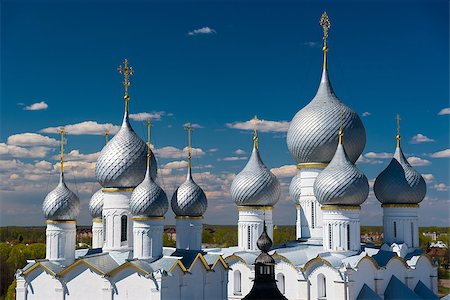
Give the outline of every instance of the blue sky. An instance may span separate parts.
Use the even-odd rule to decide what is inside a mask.
[[[183,148],[186,144],[186,133],[182,128],[183,123],[190,122],[201,125],[193,134],[193,146],[198,148],[194,161],[197,181],[210,197],[205,223],[236,223],[237,211],[228,194],[233,175],[244,167],[252,145],[250,131],[242,129],[253,115],[270,122],[261,123],[260,147],[263,160],[280,178],[285,192],[274,210],[274,222],[280,224],[295,224],[295,209],[286,192],[293,173],[293,161],[285,143],[285,129],[294,114],[312,99],[319,83],[322,63],[320,15],[326,9],[332,22],[329,37],[329,72],[334,89],[339,98],[361,116],[367,131],[367,145],[358,166],[371,180],[386,167],[395,146],[395,116],[398,112],[402,118],[403,149],[420,173],[426,174],[428,192],[421,208],[421,224],[426,225],[448,225],[450,201],[449,192],[449,5],[447,1],[372,1],[366,2],[258,1],[156,1],[71,1],[1,1],[1,83],[0,194],[1,200],[0,225],[42,225],[44,220],[40,209],[42,201],[58,180],[55,157],[58,147],[51,127],[75,125],[69,132],[67,150],[72,151],[66,171],[69,186],[78,193],[82,202],[82,212],[78,220],[81,225],[91,223],[86,207],[91,194],[99,188],[93,175],[96,153],[101,150],[105,139],[100,134],[108,124],[120,125],[123,111],[121,76],[116,69],[127,57],[135,71],[132,81],[130,113],[151,113],[155,122],[152,135],[160,170],[160,182],[170,196],[185,174]],[[381,210],[372,193],[363,208],[363,224],[381,224]],[[143,121],[132,121],[136,132],[144,138],[146,129]],[[167,223],[173,222],[173,213],[168,211]]]

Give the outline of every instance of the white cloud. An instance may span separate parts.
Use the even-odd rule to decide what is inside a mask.
[[[164,147],[158,148],[154,150],[154,152],[158,157],[163,158],[182,158],[187,157],[187,147],[186,147],[182,150],[178,148],[171,146],[166,146]],[[205,152],[200,148],[191,148],[191,152],[192,156],[196,157],[200,157],[205,155]]]
[[[241,149],[238,149],[233,152],[238,155],[242,155],[246,154],[246,151],[245,151]]]
[[[53,166],[50,162],[43,160],[38,162],[33,165],[39,169],[44,170],[51,170]]]
[[[4,143],[0,143],[0,156],[19,158],[45,158],[50,150],[50,148],[46,147],[37,147],[25,148],[13,145],[9,145]]]
[[[425,159],[423,159],[418,157],[412,156],[407,158],[408,162],[412,165],[410,166],[427,166],[431,164],[431,162]]]
[[[0,170],[5,170],[14,169],[20,166],[24,164],[22,162],[15,159],[11,159],[13,160],[0,160]]]
[[[429,142],[434,142],[434,140],[422,134],[419,133],[412,137],[410,143],[415,144]]]
[[[22,146],[58,146],[60,142],[53,138],[34,133],[23,133],[21,134],[17,134],[9,136],[7,140],[7,144],[11,145]]]
[[[80,151],[76,149],[72,150],[69,153],[65,154],[65,160],[68,161],[77,161],[94,162],[96,161],[100,154],[100,152],[93,153],[89,154],[84,154],[80,153]],[[55,155],[52,159],[59,160],[59,155]]]
[[[429,156],[433,158],[445,158],[450,157],[450,149],[447,149],[440,151],[430,154]]]
[[[182,169],[187,167],[188,165],[187,161],[181,160],[183,161],[176,161],[170,162],[164,165],[163,168],[166,169]]]
[[[107,128],[109,133],[113,134],[117,133],[121,126],[114,125],[109,123],[104,124],[100,124],[95,121],[86,121],[79,123],[66,125],[64,126],[67,134],[72,135],[104,135]],[[62,126],[58,126],[56,127],[50,127],[40,130],[40,132],[47,133],[54,133],[59,134]]]
[[[258,120],[257,125],[257,130],[261,132],[287,132],[287,131],[289,127],[289,122],[287,121],[276,121],[262,120]],[[239,122],[227,123],[226,125],[228,128],[244,130],[254,130],[254,123],[253,119],[243,122]]]
[[[372,113],[365,111],[367,112],[363,112],[362,115],[364,117],[372,115]]]
[[[218,151],[220,149],[216,148],[212,148],[207,151],[213,153]]]
[[[438,114],[439,115],[449,115],[450,113],[450,108],[444,108],[440,110]]]
[[[248,158],[246,157],[241,157],[233,156],[231,157],[226,157],[218,159],[218,161],[234,161],[245,160]]]
[[[143,112],[134,114],[130,114],[129,116],[132,120],[139,121],[144,121],[148,120],[149,117],[151,121],[157,121],[161,120],[162,117],[166,115],[166,112],[162,111],[158,112],[152,112],[154,113]]]
[[[422,176],[427,183],[431,183],[430,182],[434,181],[434,175],[432,174],[422,174]]]
[[[437,191],[447,191],[449,190],[449,186],[447,186],[447,185],[443,183],[438,183],[440,184],[435,184],[434,187]]]
[[[188,31],[188,35],[192,36],[199,35],[204,35],[215,34],[216,32],[215,30],[209,27],[201,27],[203,28],[196,29],[189,32]]]
[[[198,124],[194,123],[187,123],[183,124],[183,127],[185,127],[189,125],[191,126],[191,128],[195,129],[204,128],[204,127]]]
[[[273,168],[272,167],[271,172],[278,177],[282,178],[287,177],[292,177],[296,175],[297,173],[297,169],[296,165],[285,165],[277,168]]]
[[[374,159],[365,157],[364,155],[360,155],[360,156],[356,162],[358,164],[379,164],[383,163],[383,161],[378,159]]]
[[[382,152],[378,153],[374,152],[369,152],[363,155],[367,158],[376,159],[388,159],[393,157],[393,155],[392,153]]]
[[[46,102],[42,101],[41,102],[35,103],[28,106],[26,106],[22,109],[27,110],[44,110],[48,108],[48,104]]]

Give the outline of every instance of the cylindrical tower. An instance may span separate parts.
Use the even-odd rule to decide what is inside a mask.
[[[103,208],[104,194],[101,188],[91,197],[89,204],[89,210],[91,215],[93,219],[92,230],[92,243],[91,247],[94,249],[103,247],[104,240],[103,229],[103,217],[102,212]]]

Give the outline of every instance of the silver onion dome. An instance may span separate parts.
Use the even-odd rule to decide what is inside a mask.
[[[349,159],[342,143],[339,143],[334,156],[329,164],[317,177],[314,184],[314,194],[319,203],[323,205],[360,205],[367,199],[369,188],[368,181],[366,177]]]
[[[394,156],[389,164],[376,178],[373,189],[376,197],[382,204],[417,204],[421,202],[425,196],[426,192],[426,184],[423,178],[408,162],[403,153],[399,141]]]
[[[108,142],[102,150],[96,164],[96,177],[101,186],[105,188],[134,188],[142,182],[146,173],[146,164],[148,148],[147,144],[135,133],[130,124],[128,118],[128,114],[126,111],[120,131]],[[157,168],[156,160],[152,152],[151,155],[151,175],[153,179],[156,178]]]
[[[58,186],[47,195],[44,200],[42,209],[45,217],[48,220],[75,220],[79,214],[80,210],[80,203],[79,199],[75,193],[74,193],[66,186],[63,172],[60,175],[60,180]]]
[[[130,205],[130,209],[131,213],[135,216],[158,217],[163,217],[168,209],[168,200],[165,192],[159,185],[155,183],[153,179],[150,175],[148,167],[147,170],[146,175],[144,179],[134,190],[131,196]]]
[[[207,200],[206,196],[204,192],[195,182],[192,177],[191,170],[188,166],[188,174],[185,182],[178,187],[174,193],[171,200],[171,205],[172,209],[176,216],[182,216],[197,217],[202,216],[205,212],[207,208]]]
[[[358,115],[338,99],[335,94],[330,83],[326,66],[323,70],[321,81],[317,93],[310,103],[308,104],[295,115],[290,124],[287,134],[287,145],[290,152],[297,163],[329,163],[335,153],[338,140],[335,133],[339,130],[339,115],[342,111],[343,124],[343,128],[348,137],[346,140],[346,150],[349,158],[352,163],[356,162],[365,147],[366,139],[365,128]]]
[[[300,204],[299,202],[301,191],[301,173],[299,172],[298,171],[297,175],[292,178],[289,188],[289,194],[291,198],[292,201],[296,204]]]
[[[94,193],[90,200],[89,205],[89,210],[90,214],[94,219],[96,218],[101,219],[102,217],[103,204],[104,198],[104,194],[101,188],[96,193]]]
[[[277,178],[264,164],[261,159],[259,152],[258,147],[254,146],[251,156],[245,167],[234,179],[231,186],[231,196],[236,205],[241,206],[273,206],[278,202],[281,191],[280,184]]]

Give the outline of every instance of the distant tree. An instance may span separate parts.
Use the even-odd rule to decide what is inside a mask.
[[[16,292],[15,293],[16,284],[16,280],[14,279],[12,283],[8,287],[6,295],[5,300],[15,300]]]

